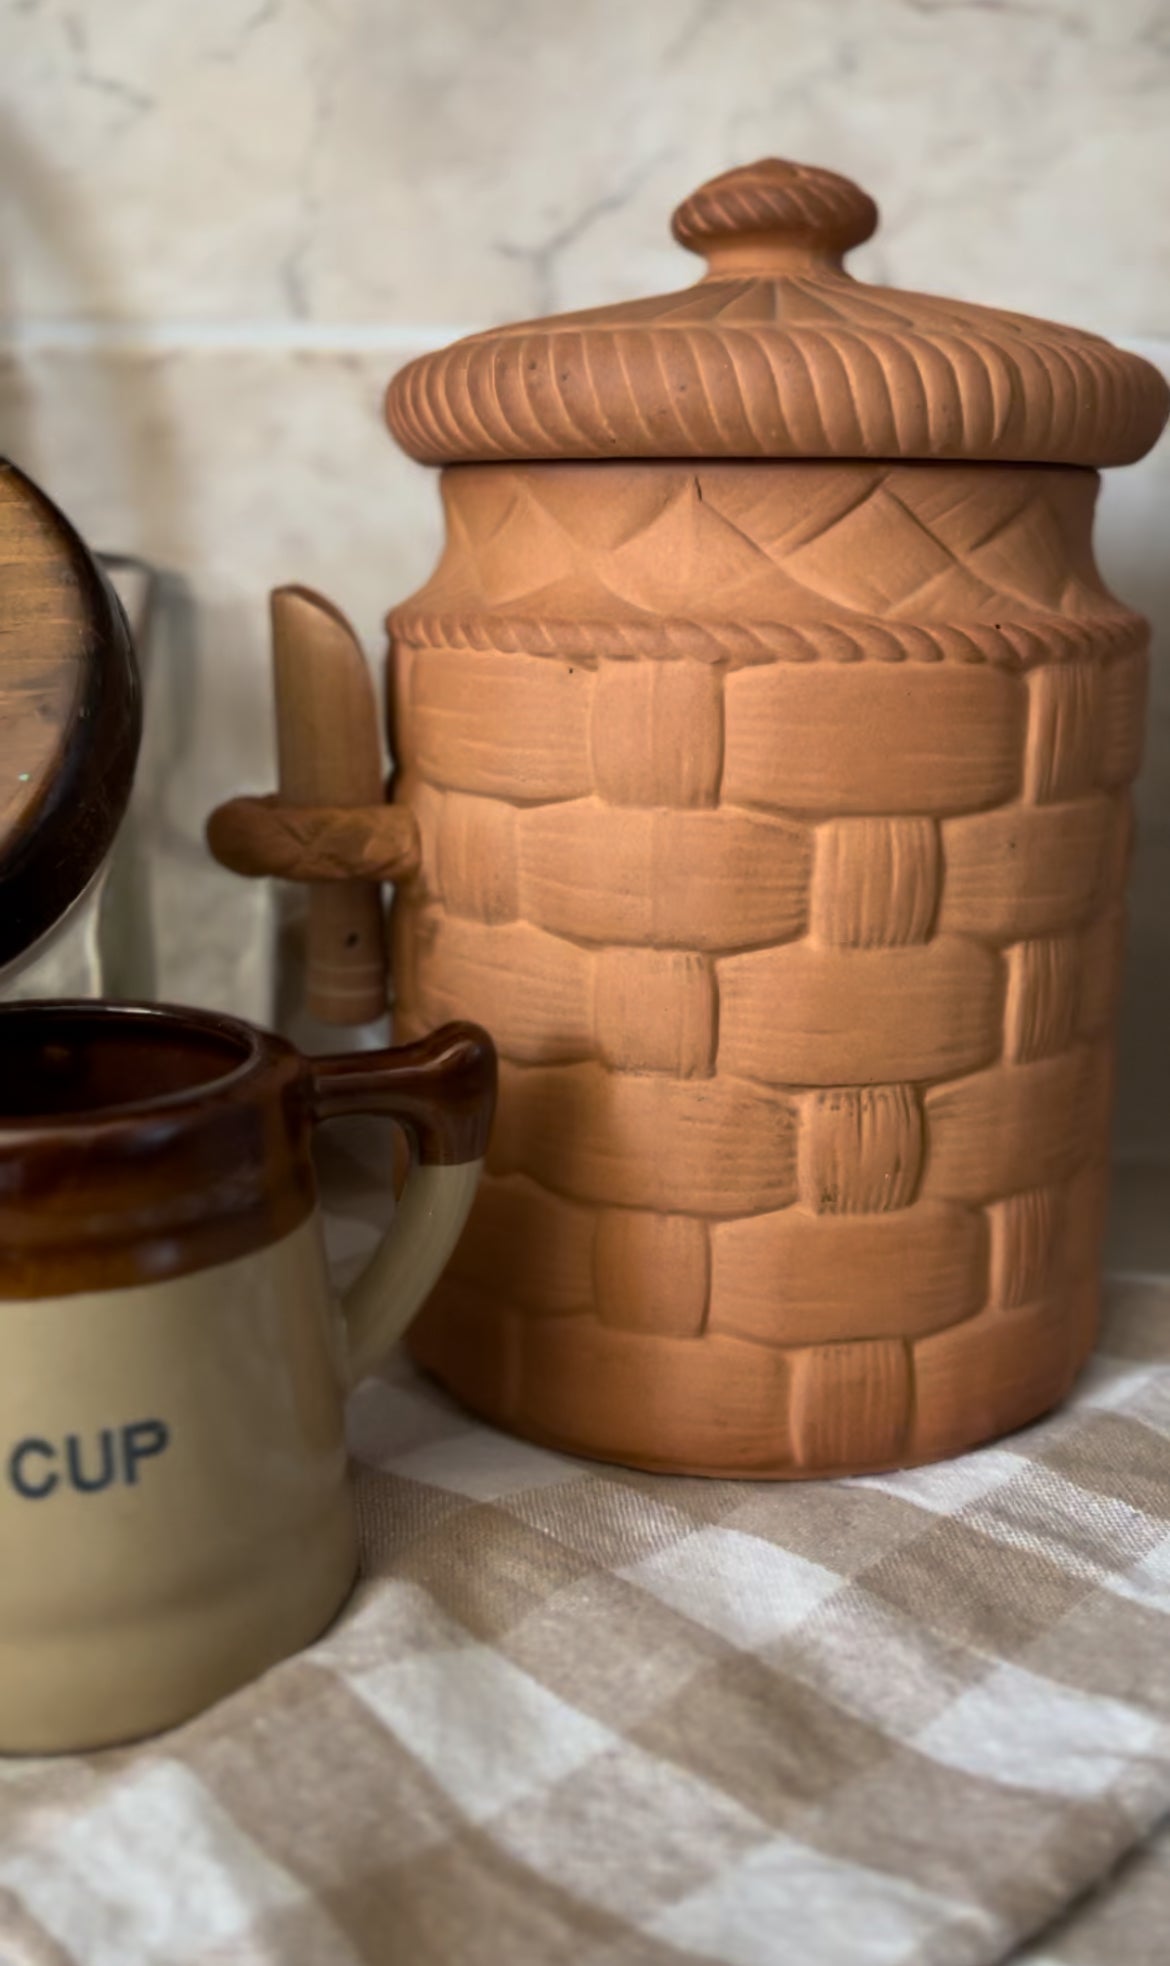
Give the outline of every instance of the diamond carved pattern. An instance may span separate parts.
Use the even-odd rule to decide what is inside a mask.
[[[757,659],[990,659],[1012,666],[1100,647],[1133,646],[1136,622],[1104,590],[1093,566],[1089,536],[1096,483],[1088,473],[1018,470],[1009,477],[977,467],[760,463],[749,472],[724,462],[679,466],[614,463],[603,470],[575,465],[466,467],[444,486],[451,541],[431,581],[391,616],[392,632],[408,646],[474,645],[580,655],[638,652]]]

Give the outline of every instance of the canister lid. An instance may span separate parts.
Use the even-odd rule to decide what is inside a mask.
[[[708,260],[698,284],[671,295],[491,329],[409,363],[390,384],[386,414],[399,445],[421,462],[619,458],[908,458],[1105,466],[1129,463],[1149,449],[1166,421],[1170,392],[1156,368],[1097,336],[1006,311],[858,282],[843,269],[842,257],[876,230],[878,208],[860,187],[828,170],[769,158],[715,178],[695,191],[673,214],[674,238]]]
[[[140,695],[134,651],[123,611],[97,563],[61,512],[12,464],[0,458],[0,966],[22,955],[54,927],[85,891],[113,844],[131,792],[140,732]]]

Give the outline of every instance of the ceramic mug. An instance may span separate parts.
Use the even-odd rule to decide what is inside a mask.
[[[0,1006],[0,1751],[39,1752],[95,1747],[152,1732],[186,1718],[322,1633],[351,1589],[358,1562],[343,1431],[344,1394],[404,1329],[446,1260],[475,1192],[496,1094],[492,1042],[473,1025],[453,1025],[401,1049],[314,1059],[232,1017],[161,1007],[61,1003]],[[404,1126],[416,1151],[390,1230],[355,1284],[338,1299],[327,1274],[309,1143],[316,1123],[355,1113],[385,1115]]]

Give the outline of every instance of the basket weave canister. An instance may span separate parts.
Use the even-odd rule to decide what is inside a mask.
[[[1097,466],[1129,462],[1155,441],[1168,401],[1156,371],[1096,338],[1021,317],[857,284],[839,262],[876,222],[869,198],[832,174],[769,161],[706,185],[675,214],[676,237],[708,255],[708,276],[680,296],[492,331],[411,364],[390,386],[389,423],[414,457],[442,465],[448,543],[432,580],[392,614],[396,791],[418,820],[422,866],[394,904],[398,1028],[408,1038],[453,1015],[486,1023],[502,1053],[500,1112],[481,1194],[451,1268],[413,1330],[414,1355],[472,1409],[535,1440],[650,1468],[757,1477],[863,1472],[947,1455],[1030,1420],[1062,1398],[1091,1347],[1095,1328],[1132,779],[1139,763],[1147,656],[1145,625],[1104,590],[1091,555]]]

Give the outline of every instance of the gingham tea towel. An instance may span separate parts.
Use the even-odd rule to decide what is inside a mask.
[[[183,1729],[145,1746],[74,1759],[0,1763],[0,1960],[7,1966],[748,1966],[970,1966],[1016,1958],[1034,1966],[1133,1966],[1170,1960],[1166,1846],[1155,1830],[1170,1810],[1170,1285],[1115,1284],[1101,1349],[1072,1403],[1050,1420],[963,1460],[897,1476],[802,1486],[672,1480],[566,1460],[480,1427],[398,1361],[353,1402],[366,1577],[340,1621],[318,1645]]]

